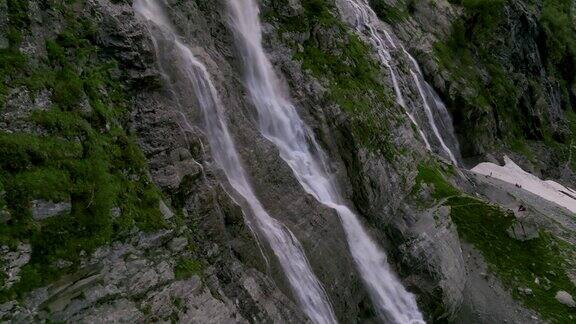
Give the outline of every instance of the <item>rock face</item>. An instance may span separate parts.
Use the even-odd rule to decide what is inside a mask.
[[[213,295],[212,291],[230,290],[230,285],[237,285],[247,292],[242,303],[247,304],[254,298],[267,304],[252,306],[249,318],[258,318],[284,322],[302,316],[285,296],[275,291],[275,287],[261,274],[253,270],[245,270],[237,263],[228,270],[234,283],[229,283],[227,287],[219,286],[219,281],[212,266],[184,276],[180,273],[178,261],[190,257],[190,252],[169,250],[166,246],[178,242],[184,242],[187,238],[177,236],[172,230],[152,235],[135,237],[131,242],[97,250],[92,257],[83,265],[83,270],[62,279],[47,287],[34,291],[22,304],[4,304],[0,313],[0,317],[17,322],[33,322],[48,318],[52,320],[79,323],[136,322],[147,320],[177,319],[184,322],[247,322],[236,304],[223,295]],[[14,267],[22,263],[18,257],[9,262]],[[41,307],[48,312],[37,313],[29,311]]]
[[[3,283],[3,289],[10,288],[12,285],[20,280],[19,274],[23,266],[24,266],[30,261],[31,247],[29,244],[19,244],[15,250],[11,250],[8,246],[2,246],[0,249],[1,256],[1,260],[3,264],[3,272],[6,276]]]
[[[172,66],[155,56],[155,45],[145,24],[135,15],[130,1],[78,0],[72,5],[53,6],[52,2],[28,0],[22,16],[14,1],[0,1],[0,155],[0,167],[0,321],[92,323],[120,322],[245,323],[305,323],[309,321],[296,303],[284,274],[262,236],[249,222],[250,217],[212,157],[194,91],[169,83],[158,68]],[[513,286],[503,279],[521,275],[498,272],[481,247],[470,244],[453,218],[458,205],[451,199],[475,197],[504,210],[521,201],[530,206],[529,219],[511,223],[502,220],[504,237],[514,241],[514,248],[527,248],[552,234],[574,244],[575,221],[561,209],[494,182],[461,172],[429,153],[394,98],[389,71],[374,60],[373,53],[344,25],[332,0],[259,0],[264,33],[263,44],[290,97],[329,158],[329,168],[343,191],[345,203],[355,210],[373,238],[387,253],[389,263],[416,298],[427,322],[487,323],[502,322],[532,323],[551,318],[524,308],[515,298],[540,298],[549,277],[566,281],[559,269],[557,275],[526,272],[531,285]],[[323,285],[340,322],[379,322],[351,256],[337,215],[307,194],[272,144],[258,132],[256,111],[246,94],[241,61],[228,25],[227,0],[163,1],[178,36],[207,67],[223,103],[227,123],[259,200],[270,214],[288,227],[302,244],[312,268]],[[493,152],[507,125],[490,102],[472,103],[479,90],[441,63],[433,49],[453,32],[453,23],[470,18],[464,8],[447,1],[411,1],[371,0],[371,4],[422,65],[429,82],[448,100],[466,156]],[[542,31],[533,11],[519,1],[509,1],[498,29],[504,38],[489,44],[502,65],[518,84],[517,108],[522,111],[524,131],[533,139],[541,139],[548,130],[555,139],[570,136],[565,120],[566,92],[545,66],[539,41]],[[571,180],[571,170],[561,173],[558,159],[536,157],[547,173]],[[569,286],[555,296],[560,303],[574,307]],[[478,64],[481,85],[491,84],[488,66]],[[33,69],[50,68],[59,72],[39,81]],[[76,20],[87,33],[81,40],[67,26]],[[20,53],[28,65],[14,73],[7,67],[20,64]],[[93,57],[83,53],[69,57],[89,42]],[[408,73],[407,62],[399,62],[398,73]],[[406,99],[418,101],[413,88]],[[109,62],[95,69],[89,62]],[[561,244],[550,249],[564,252]]]
[[[553,30],[561,30],[563,25],[557,21],[564,19],[565,25],[573,34],[573,16],[569,1],[558,6],[549,1],[486,1],[476,6],[472,4],[454,5],[446,1],[420,1],[410,9],[414,12],[406,18],[392,23],[399,36],[409,45],[433,85],[447,102],[452,114],[464,157],[470,158],[481,156],[484,160],[489,153],[501,153],[501,145],[520,156],[534,152],[534,157],[526,165],[535,165],[552,177],[564,177],[573,183],[573,176],[562,172],[571,138],[569,126],[569,113],[574,104],[574,78],[565,74],[572,71],[574,50],[558,51],[553,43],[561,37]],[[558,153],[550,147],[542,147],[538,142],[546,138],[556,142],[563,153]],[[569,44],[573,43],[573,38],[560,41]],[[393,1],[400,7],[402,2]]]

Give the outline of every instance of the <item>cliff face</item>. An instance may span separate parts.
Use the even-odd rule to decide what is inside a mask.
[[[440,91],[446,101],[453,116],[463,155],[475,162],[478,157],[484,157],[492,153],[505,151],[509,154],[517,154],[526,166],[549,177],[563,178],[573,184],[569,149],[574,129],[572,111],[575,95],[573,70],[575,53],[574,36],[574,3],[570,1],[451,1],[436,5],[431,5],[424,1],[417,1],[411,8],[413,14],[393,24],[421,62],[425,72],[436,89]]]
[[[0,319],[8,321],[121,322],[167,321],[186,322],[308,322],[268,244],[253,226],[212,155],[194,90],[180,97],[158,66],[171,66],[157,57],[149,29],[133,10],[131,1],[93,0],[60,1],[0,0],[0,257]],[[559,290],[575,295],[574,220],[569,211],[453,166],[429,151],[397,100],[388,69],[379,62],[376,50],[349,26],[340,2],[327,0],[260,0],[264,47],[290,98],[328,156],[329,169],[341,187],[345,200],[360,216],[369,233],[387,253],[389,262],[408,290],[414,293],[426,320],[465,323],[571,321],[576,310],[554,298]],[[574,27],[569,1],[405,1],[371,0],[370,5],[394,35],[419,62],[428,81],[444,100],[452,116],[465,164],[512,154],[529,171],[573,185],[571,150],[574,91]],[[256,113],[243,80],[243,61],[233,39],[226,0],[163,1],[176,33],[206,67],[225,108],[226,121],[258,198],[268,213],[288,227],[303,246],[314,273],[322,283],[340,322],[379,322],[354,261],[337,214],[308,195],[270,141],[258,132]],[[416,85],[408,83],[411,62],[395,53],[401,89],[408,103],[419,101]],[[540,234],[526,242],[508,234],[509,229],[530,224]],[[507,210],[522,204],[529,208],[522,221],[511,216]]]

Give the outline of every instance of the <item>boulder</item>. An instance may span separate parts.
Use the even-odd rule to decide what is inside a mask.
[[[561,303],[568,306],[573,308],[576,307],[576,303],[573,298],[572,295],[565,291],[558,291],[555,296],[556,300]]]
[[[41,220],[46,219],[51,217],[64,215],[70,213],[72,207],[71,202],[68,201],[55,203],[50,201],[40,200],[33,200],[32,203],[32,215],[35,220]]]

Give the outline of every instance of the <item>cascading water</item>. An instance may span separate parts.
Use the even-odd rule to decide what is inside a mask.
[[[286,161],[305,190],[323,204],[335,210],[341,219],[352,255],[361,276],[367,287],[376,309],[381,317],[389,322],[396,323],[422,322],[422,316],[418,309],[414,296],[407,291],[389,267],[386,256],[369,236],[354,213],[345,205],[335,181],[326,168],[326,157],[311,132],[301,119],[289,98],[284,95],[278,78],[262,47],[262,35],[258,7],[254,0],[229,0],[230,20],[244,63],[246,84],[251,98],[258,112],[260,130],[264,136],[276,145],[282,158]]]
[[[430,125],[435,135],[439,141],[442,148],[448,155],[453,164],[457,166],[458,164],[454,154],[452,152],[448,147],[442,138],[442,137],[434,120],[434,117],[432,111],[429,106],[426,94],[421,82],[420,78],[421,76],[417,74],[412,70],[410,72],[413,79],[416,85],[421,98],[423,102],[423,106],[427,117],[430,122]]]
[[[223,117],[223,108],[217,92],[205,67],[177,37],[161,5],[153,0],[135,0],[134,8],[151,26],[151,33],[156,45],[156,50],[160,61],[165,63],[161,66],[173,88],[192,89],[196,97],[204,119],[205,128],[214,160],[223,170],[228,181],[233,189],[245,202],[249,209],[249,214],[253,216],[254,222],[273,250],[292,288],[294,294],[310,319],[316,323],[336,323],[336,318],[325,292],[320,283],[313,273],[300,244],[292,233],[284,226],[267,213],[257,198],[249,182]],[[167,42],[166,51],[160,50],[159,44]],[[188,99],[185,93],[181,100]],[[172,65],[167,68],[166,64]]]
[[[403,53],[408,57],[416,72],[412,68],[410,71],[412,77],[417,87],[420,96],[423,102],[423,106],[431,127],[442,148],[448,155],[450,159],[455,166],[458,166],[458,161],[456,156],[459,155],[458,143],[454,135],[454,131],[451,118],[445,106],[437,94],[429,84],[425,81],[420,67],[415,59],[402,47]],[[442,124],[446,139],[451,142],[452,146],[451,150],[437,127],[436,119]],[[439,118],[435,118],[433,111],[430,107],[430,103],[434,107],[434,111],[439,115]]]
[[[398,104],[402,106],[422,137],[428,149],[433,150],[429,140],[419,125],[413,113],[410,113],[399,85],[398,76],[393,65],[391,52],[399,50],[391,36],[370,6],[367,0],[337,0],[341,14],[360,37],[372,45],[381,63],[390,71],[392,83],[396,94]],[[406,56],[411,63],[410,74],[421,98],[425,115],[433,135],[438,142],[440,147],[439,154],[444,153],[454,165],[458,166],[459,153],[458,144],[454,132],[449,114],[439,97],[425,81],[419,66],[415,59],[401,46],[402,54]],[[442,127],[437,127],[438,122]]]

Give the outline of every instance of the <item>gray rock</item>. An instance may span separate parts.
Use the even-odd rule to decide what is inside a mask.
[[[97,323],[133,323],[142,322],[144,318],[144,314],[138,309],[133,301],[126,299],[119,299],[87,310],[87,312],[81,316],[71,317],[70,322],[77,323],[84,323],[88,324]]]
[[[573,298],[572,295],[565,291],[558,291],[555,296],[556,300],[561,303],[570,307],[576,307],[576,303]]]
[[[9,44],[8,40],[6,36],[7,36],[8,19],[7,0],[0,0],[0,49],[3,49],[8,48]]]
[[[11,218],[11,213],[5,207],[4,209],[0,209],[0,223],[4,223],[10,220]]]
[[[14,313],[14,310],[17,308],[18,304],[16,301],[11,301],[3,304],[0,304],[0,320],[2,320],[9,316],[12,313]]]
[[[61,202],[55,203],[50,201],[40,200],[32,200],[32,215],[35,220],[41,220],[46,219],[51,217],[64,215],[70,213],[72,206],[70,202]]]
[[[112,209],[111,207],[110,213],[111,217],[115,219],[121,216],[122,211],[121,210],[119,207],[113,207]]]
[[[170,249],[175,252],[179,252],[186,248],[186,247],[188,244],[188,239],[184,237],[178,237],[169,242],[169,247]]]
[[[42,90],[36,94],[30,91],[24,86],[9,89],[9,90],[6,96],[6,103],[4,109],[0,113],[0,130],[12,132],[29,132],[39,134],[43,132],[40,128],[29,120],[30,117],[34,111],[49,109],[50,101],[49,97],[51,93],[47,90]]]
[[[71,266],[74,264],[71,262],[66,260],[58,259],[53,265],[59,269],[63,269]]]
[[[171,219],[174,215],[174,214],[172,211],[166,204],[163,200],[160,200],[159,205],[160,211],[165,219],[167,220]]]
[[[166,317],[173,313],[177,314],[179,321],[185,323],[225,323],[229,322],[240,323],[248,323],[238,312],[232,301],[226,299],[222,300],[215,298],[207,288],[203,286],[201,280],[195,276],[185,281],[176,282],[167,286],[159,291],[149,295],[143,303],[144,307],[148,308],[150,312],[160,317]]]
[[[0,257],[2,268],[7,277],[5,280],[4,285],[5,288],[10,288],[12,285],[20,280],[19,274],[22,267],[30,261],[32,249],[30,244],[19,243],[14,251],[11,251],[8,247],[4,246],[0,248]]]
[[[523,287],[519,288],[518,289],[518,290],[521,294],[526,295],[532,295],[533,293],[532,289]]]

